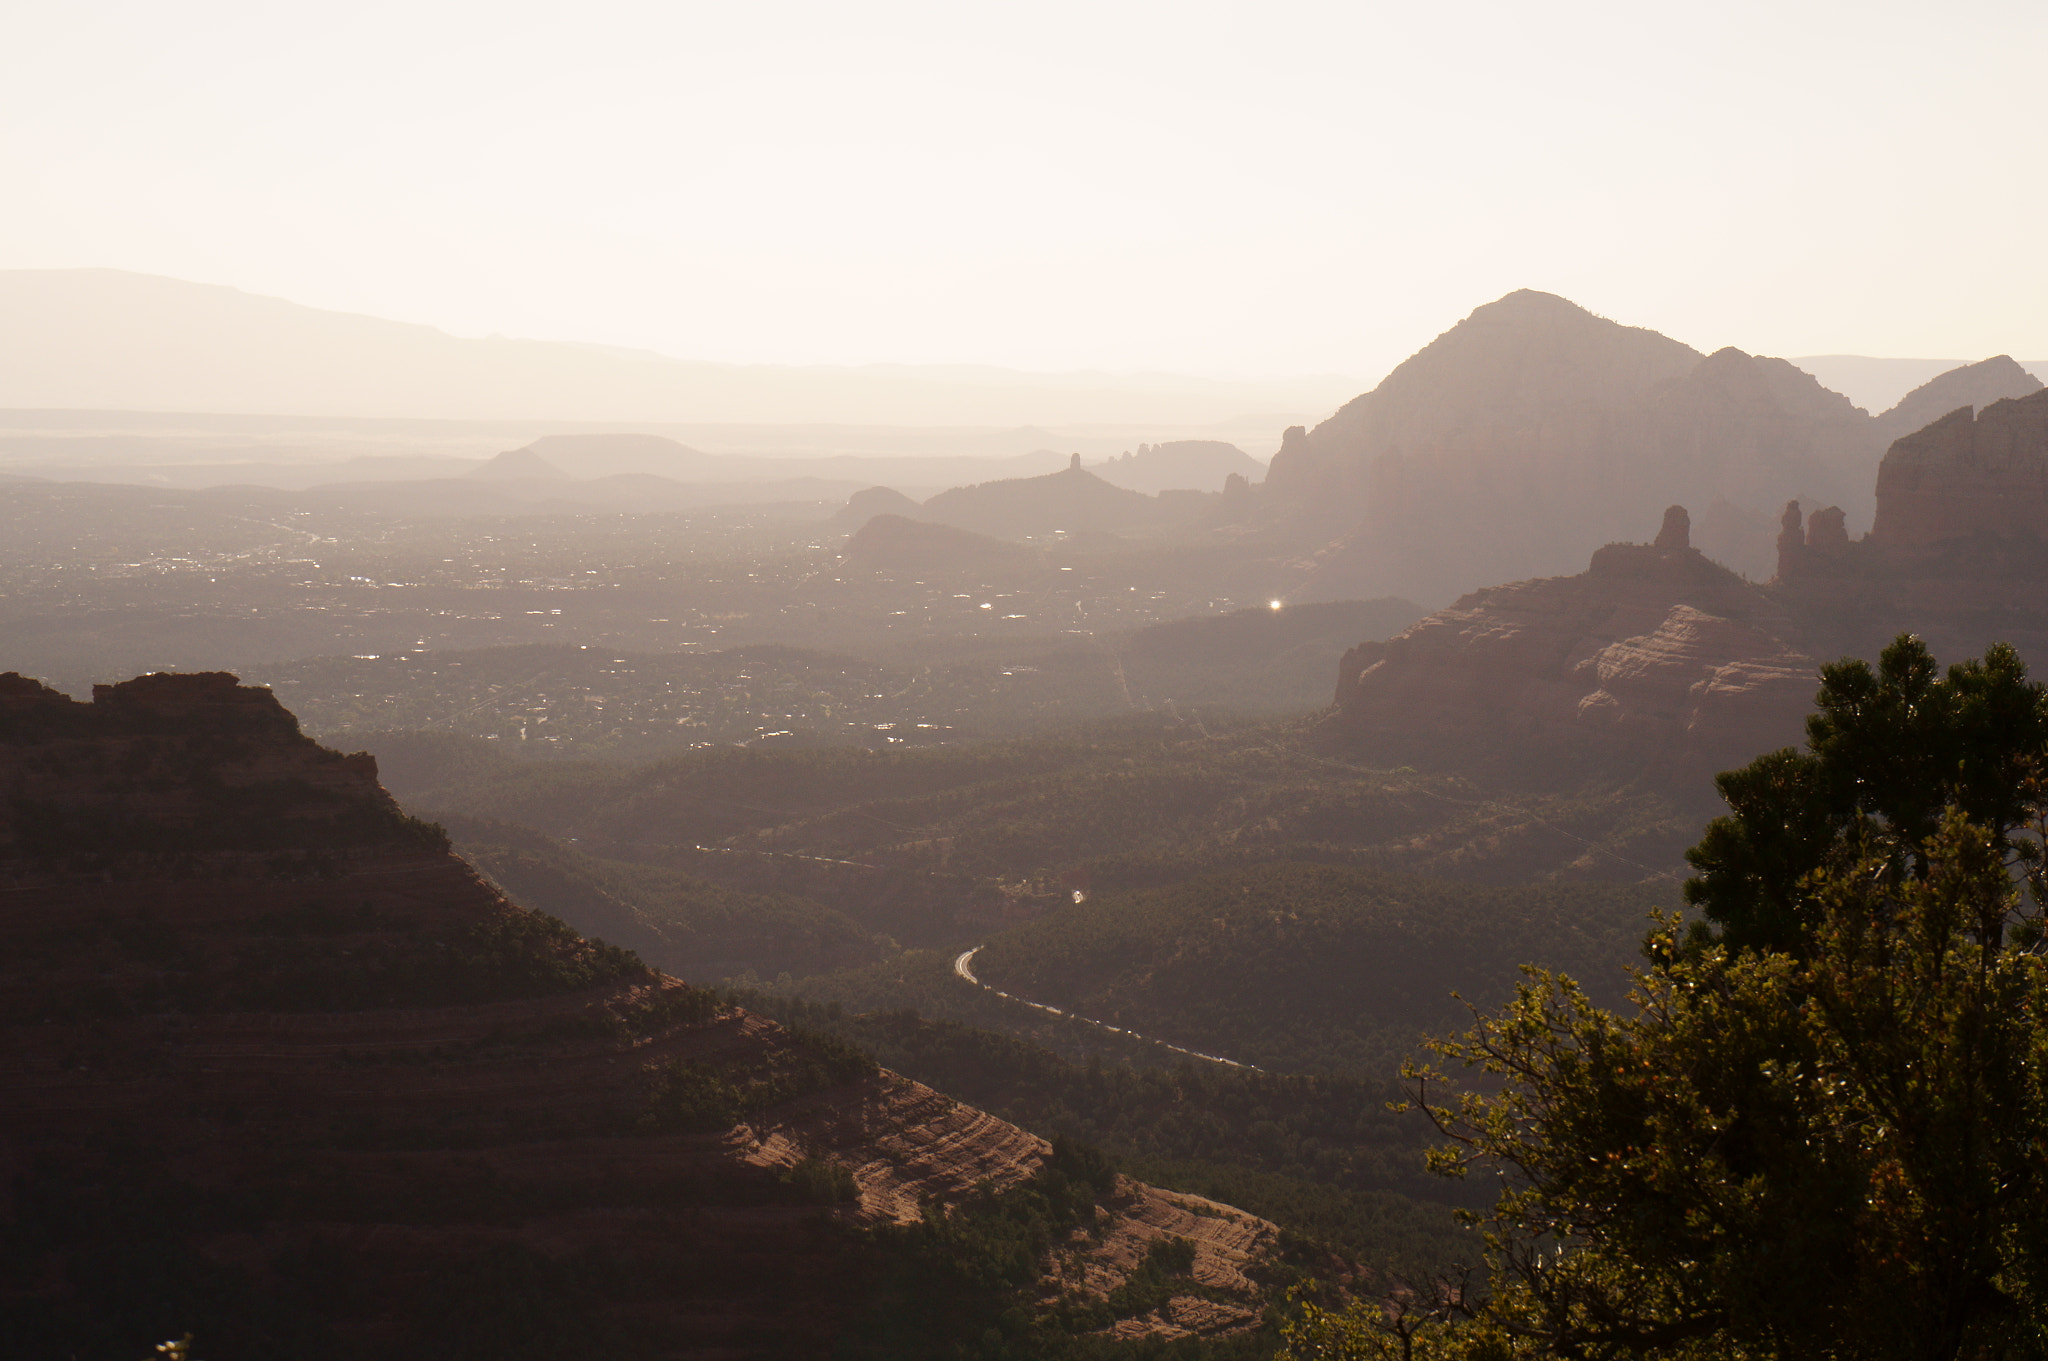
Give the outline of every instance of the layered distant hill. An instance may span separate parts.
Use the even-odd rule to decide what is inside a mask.
[[[1876,464],[1888,442],[1942,401],[1977,404],[2036,391],[2040,381],[2003,357],[1935,379],[1884,416],[1872,417],[1788,362],[1727,348],[1707,356],[1655,332],[1608,321],[1554,295],[1522,290],[1480,308],[1315,429],[1290,431],[1266,478],[1270,496],[1344,536],[1343,546],[1320,560],[1318,591],[1329,596],[1389,590],[1434,604],[1485,583],[1572,571],[1600,544],[1627,537],[1675,501],[1694,509],[1698,545],[1710,556],[1759,579],[1771,574],[1775,511],[1789,499],[1842,506],[1854,527],[1871,521]]]
[[[929,499],[921,508],[921,516],[934,522],[1000,538],[1019,539],[1059,533],[1116,533],[1151,528],[1166,517],[1159,499],[1119,487],[1081,467],[1077,456],[1069,469],[1035,478],[1011,479],[953,488]]]
[[[649,352],[543,341],[459,338],[426,326],[328,311],[227,288],[116,270],[0,270],[0,406],[433,418],[1011,425],[1042,423],[1206,424],[1270,412],[1275,427],[1336,405],[1352,385],[1330,376],[1283,382],[1235,382],[1168,375],[1034,374],[967,366],[796,367],[685,362]]]
[[[1850,397],[1856,404],[1872,411],[1884,411],[1896,406],[1907,392],[1966,363],[1955,359],[1891,358],[1851,355],[1790,356],[1793,363],[1816,377],[1825,385]],[[2048,360],[2035,359],[2018,361],[2031,373],[2048,381]]]

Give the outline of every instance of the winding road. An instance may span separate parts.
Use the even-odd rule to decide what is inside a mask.
[[[1105,1031],[1161,1046],[1173,1052],[1219,1064],[1250,1071],[1264,1071],[1255,1066],[1217,1055],[1196,1051],[1132,1031],[1065,1011],[1060,1008],[1019,997],[982,982],[972,971],[972,959],[984,946],[976,946],[960,953],[953,962],[953,971],[957,976],[1000,997],[1055,1015],[1079,1021]]]

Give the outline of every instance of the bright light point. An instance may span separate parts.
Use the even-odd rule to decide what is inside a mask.
[[[1269,602],[1269,609],[1275,611],[1282,609],[1283,605],[1282,601],[1278,599],[1274,599]]]

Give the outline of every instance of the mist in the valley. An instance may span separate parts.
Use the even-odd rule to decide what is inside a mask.
[[[2048,650],[2048,284],[2035,239],[2048,194],[2026,159],[2048,17],[2000,0],[1929,14],[1860,6],[1072,6],[358,6],[343,14],[212,1],[38,9],[0,50],[0,949],[0,1354],[114,1361],[668,1361],[739,1357],[1208,1361],[1343,1357],[2037,1357],[2048,1182],[2027,1132],[2048,1121],[2040,1023]]]

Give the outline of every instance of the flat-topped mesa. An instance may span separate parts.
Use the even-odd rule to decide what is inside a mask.
[[[0,675],[0,857],[65,860],[89,849],[96,864],[123,855],[274,849],[312,826],[337,844],[415,843],[426,833],[402,813],[379,784],[373,756],[332,752],[301,733],[296,720],[266,688],[244,686],[228,673],[151,674],[113,685],[97,685],[88,704],[12,672]]]
[[[1869,541],[1891,551],[1927,550],[1949,541],[1990,537],[2048,540],[2048,388],[2024,398],[1998,400],[1974,414],[1970,406],[1960,407],[1928,426],[1893,443],[1881,463],[1877,483],[1877,513]]]

